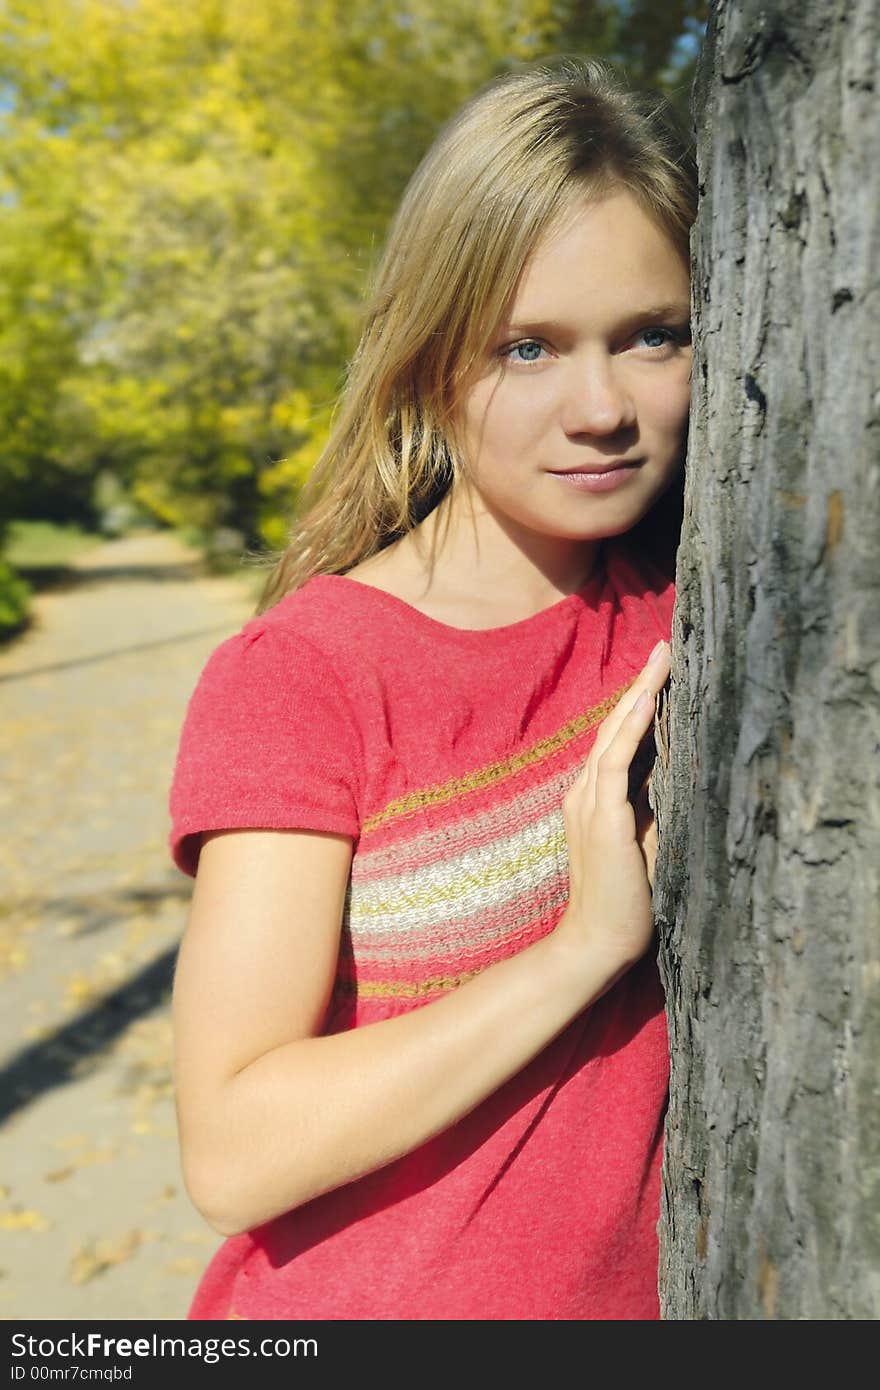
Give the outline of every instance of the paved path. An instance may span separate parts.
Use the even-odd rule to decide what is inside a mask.
[[[0,655],[0,975],[4,980],[0,1039],[0,1319],[184,1318],[197,1278],[219,1241],[189,1204],[180,1181],[173,1111],[168,997],[173,961],[192,885],[168,859],[166,797],[185,704],[209,651],[253,613],[254,582],[201,577],[195,557],[167,534],[145,534],[107,543],[76,561],[76,583],[38,599],[36,627]]]

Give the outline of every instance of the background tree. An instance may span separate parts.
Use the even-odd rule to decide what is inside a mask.
[[[695,93],[702,200],[695,243],[695,390],[674,636],[668,775],[656,777],[661,851],[656,883],[674,1064],[666,1153],[661,1283],[666,1318],[876,1318],[880,1312],[880,1116],[877,1059],[880,1048],[880,844],[880,633],[877,278],[880,134],[875,111],[880,18],[875,0],[731,0],[713,5]]]
[[[89,516],[96,478],[110,472],[157,518],[211,532],[231,525],[250,543],[284,544],[287,514],[326,434],[329,410],[355,337],[364,285],[404,185],[441,124],[490,77],[519,64],[566,50],[609,56],[631,67],[633,77],[686,97],[704,0],[653,8],[636,0],[453,0],[325,0],[187,0],[0,0],[0,127],[5,157],[0,179],[0,514]]]

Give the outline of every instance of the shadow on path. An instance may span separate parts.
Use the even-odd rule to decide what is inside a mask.
[[[66,593],[79,587],[89,587],[107,582],[145,581],[154,582],[183,581],[205,577],[205,564],[199,557],[190,561],[131,563],[125,565],[89,564],[87,560],[61,564],[19,563],[15,568],[37,592],[49,590]]]
[[[102,998],[95,1006],[52,1034],[14,1055],[0,1071],[0,1122],[45,1092],[69,1081],[82,1070],[83,1060],[92,1058],[97,1062],[96,1054],[126,1030],[134,1020],[166,1001],[172,985],[177,949],[173,948],[165,952],[116,990]]]
[[[113,649],[80,658],[28,668],[24,670],[0,674],[0,683],[15,681],[72,668],[84,666],[132,654],[136,654],[149,650],[173,645],[221,633],[229,635],[235,630],[228,623],[179,634],[175,636]]]
[[[19,899],[13,905],[16,911],[37,919],[53,916],[75,921],[76,925],[63,934],[76,939],[91,935],[108,927],[121,925],[129,921],[132,914],[142,914],[153,919],[169,900],[182,905],[189,902],[192,892],[192,881],[176,872],[165,882],[147,888],[95,891],[81,897],[63,895],[49,898],[30,896]]]
[[[156,583],[178,582],[207,577],[203,563],[198,560],[169,563],[132,563],[120,565],[102,564],[90,566],[82,561],[71,570],[71,588],[90,587],[111,583],[140,582]]]

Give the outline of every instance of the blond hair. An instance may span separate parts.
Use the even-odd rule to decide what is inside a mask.
[[[696,172],[691,142],[668,103],[659,95],[633,91],[607,62],[565,59],[504,76],[489,84],[444,127],[412,177],[393,220],[329,439],[302,491],[287,550],[274,560],[259,606],[260,613],[316,573],[342,573],[406,533],[432,510],[467,467],[454,437],[453,414],[462,384],[482,358],[537,242],[548,227],[586,196],[596,198],[623,185],[688,260],[690,227],[696,210]]]

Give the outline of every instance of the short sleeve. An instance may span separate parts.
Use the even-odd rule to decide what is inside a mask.
[[[361,745],[352,707],[328,660],[307,640],[271,624],[255,629],[251,625],[216,648],[203,670],[189,703],[180,739],[170,794],[171,831],[168,839],[175,864],[195,876],[203,832],[226,829],[309,829],[358,836],[360,829],[358,810]]]

